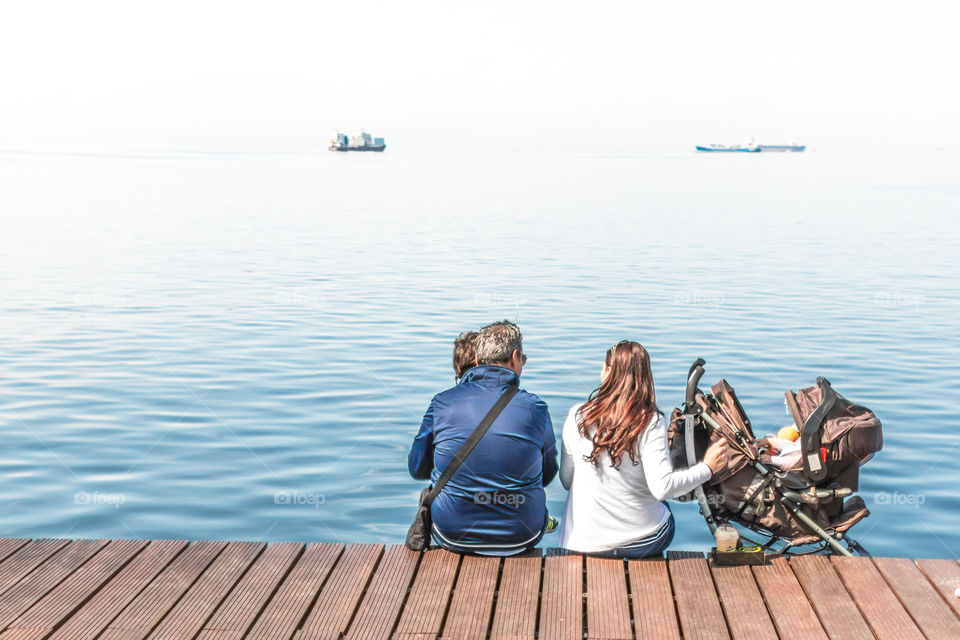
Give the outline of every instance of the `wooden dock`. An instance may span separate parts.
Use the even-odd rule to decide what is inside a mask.
[[[600,559],[554,550],[506,559],[460,556],[440,550],[417,554],[401,546],[200,541],[0,539],[0,640],[238,640],[242,638],[279,640],[358,639],[542,640],[723,639],[960,639],[960,599],[953,594],[960,583],[960,566],[955,561],[805,556],[757,567],[712,567],[700,553],[671,552],[666,559],[630,561]]]

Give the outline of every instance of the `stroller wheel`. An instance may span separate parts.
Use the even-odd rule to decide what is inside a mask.
[[[850,538],[845,538],[845,542],[850,550],[860,556],[867,557],[872,557],[870,553],[859,543],[855,540]]]

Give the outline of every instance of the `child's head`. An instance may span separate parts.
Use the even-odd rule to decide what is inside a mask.
[[[791,424],[781,428],[777,434],[777,438],[784,440],[795,441],[801,436],[795,424]]]
[[[455,340],[453,355],[453,366],[456,378],[459,380],[464,374],[469,369],[477,365],[476,341],[479,334],[474,331],[462,332]]]

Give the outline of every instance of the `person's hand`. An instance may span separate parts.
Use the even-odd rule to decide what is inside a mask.
[[[706,451],[704,457],[703,462],[707,464],[710,469],[712,474],[715,474],[721,467],[726,458],[728,451],[728,447],[726,439],[722,438],[710,446]]]

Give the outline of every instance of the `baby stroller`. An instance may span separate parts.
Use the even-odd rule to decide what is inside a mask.
[[[732,387],[722,379],[707,394],[697,388],[704,371],[704,359],[698,359],[689,369],[684,407],[673,411],[668,432],[670,454],[675,468],[696,464],[711,443],[725,437],[730,452],[724,465],[709,481],[683,498],[696,501],[712,533],[720,524],[735,523],[766,539],[759,541],[743,536],[746,541],[767,551],[795,555],[825,551],[849,556],[854,552],[868,555],[861,545],[846,535],[852,526],[870,514],[861,497],[853,494],[859,489],[859,467],[882,448],[881,423],[869,409],[850,402],[834,390],[825,378],[817,378],[817,386],[786,393],[786,403],[799,431],[799,458],[782,469],[774,465],[771,452],[759,446],[747,417]]]

